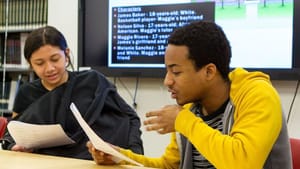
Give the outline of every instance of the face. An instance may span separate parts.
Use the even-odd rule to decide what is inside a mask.
[[[182,105],[188,103],[201,101],[204,96],[205,98],[207,87],[208,87],[206,81],[206,75],[205,66],[196,72],[196,70],[194,65],[192,61],[188,57],[189,52],[187,47],[185,46],[168,45],[165,52],[165,64],[167,69],[167,73],[165,77],[164,84],[168,87],[168,91],[171,93],[171,97],[176,100],[179,105]]]
[[[50,90],[66,82],[68,78],[68,74],[66,70],[66,66],[68,62],[68,60],[66,56],[64,51],[63,51],[58,47],[53,46],[49,45],[46,45],[39,48],[39,49],[32,53],[32,55],[30,59],[30,64],[34,71],[41,80],[44,87]],[[67,49],[66,53],[70,52]]]

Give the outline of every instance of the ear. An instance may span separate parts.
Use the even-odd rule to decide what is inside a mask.
[[[68,48],[66,48],[64,52],[65,54],[66,62],[68,63],[70,59],[70,49]]]
[[[205,66],[205,71],[207,80],[209,80],[213,79],[216,75],[217,73],[217,69],[215,64],[211,63],[210,63],[206,65]]]

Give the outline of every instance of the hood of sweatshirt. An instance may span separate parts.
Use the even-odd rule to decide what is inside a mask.
[[[271,83],[269,75],[259,71],[254,71],[250,72],[242,68],[236,68],[229,74],[229,78],[231,82],[231,93],[230,91],[231,98],[235,98],[236,95],[240,95],[241,94],[240,92],[251,90],[251,88],[255,87],[257,83],[268,83],[268,85],[271,85]]]

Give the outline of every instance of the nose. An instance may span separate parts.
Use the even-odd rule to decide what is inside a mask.
[[[171,75],[169,75],[171,74],[167,72],[164,79],[164,85],[167,86],[171,86],[174,82]]]
[[[45,68],[46,72],[50,72],[55,69],[55,67],[53,63],[49,62],[47,62],[46,65],[46,70]]]

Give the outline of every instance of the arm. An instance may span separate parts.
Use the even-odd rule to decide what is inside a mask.
[[[28,149],[22,146],[18,145],[16,145],[15,141],[13,139],[10,135],[8,131],[8,129],[5,134],[1,140],[1,143],[2,149],[7,150],[17,151],[24,152],[33,152],[33,149]]]
[[[27,149],[27,148],[16,144],[15,142],[9,133],[8,129],[6,129],[5,134],[1,140],[2,149],[15,151],[26,152],[33,152],[33,149]],[[12,120],[13,119],[15,119],[18,114],[19,113],[13,112]]]
[[[15,118],[18,114],[19,113],[13,112],[12,114],[12,118]]]
[[[31,88],[29,84],[27,83],[25,83],[19,88],[14,101],[13,111],[12,116],[12,120],[18,120],[18,117],[22,114],[19,112],[22,112],[30,103],[31,105],[31,98],[30,98],[28,93],[26,93],[26,91],[30,91],[31,93]],[[15,141],[13,139],[7,129],[6,130],[5,134],[1,140],[2,140],[2,149],[8,150],[19,151],[26,151],[26,149],[20,146],[16,145]]]
[[[178,114],[182,109],[182,107],[178,105],[167,105],[162,108],[158,110],[148,112],[147,114],[146,112],[146,116],[148,119],[144,121],[144,125],[146,126],[146,130],[149,131],[156,131],[161,134],[165,134],[167,133],[174,132],[175,130],[175,120]]]
[[[174,169],[179,167],[180,159],[178,148],[177,146],[175,133],[172,133],[171,140],[171,142],[167,147],[164,154],[161,157],[157,158],[153,158],[149,157],[139,154],[135,153],[128,149],[124,149],[113,145],[110,145],[116,150],[128,157],[142,164],[147,167],[163,168],[168,169]],[[105,165],[116,164],[112,159],[112,156],[103,152],[96,150],[90,142],[88,142],[87,145],[88,148],[90,153],[91,153],[94,160],[97,164],[101,164]],[[124,161],[122,161],[118,164],[131,164]]]

